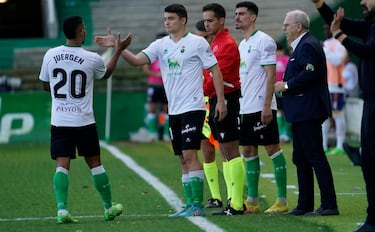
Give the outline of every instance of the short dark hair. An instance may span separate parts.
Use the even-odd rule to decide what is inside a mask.
[[[204,24],[204,20],[200,20],[196,23],[195,27],[198,31],[205,32],[206,32],[206,29]]]
[[[202,11],[204,12],[209,11],[213,11],[215,15],[216,18],[225,18],[226,16],[226,12],[223,6],[219,4],[215,3],[210,3],[212,4],[208,4],[204,6],[203,5]]]
[[[259,10],[256,4],[252,2],[248,1],[243,1],[245,2],[241,2],[236,4],[236,8],[245,7],[246,7],[248,11],[253,13],[257,16],[258,16],[258,12]]]
[[[186,8],[181,4],[179,4],[175,3],[177,4],[172,4],[167,6],[166,8],[165,6],[164,12],[171,13],[176,13],[179,17],[180,19],[184,17],[186,18],[186,23],[188,18],[188,17]]]
[[[158,39],[166,36],[169,34],[166,32],[160,32],[156,34],[156,39]]]
[[[66,18],[63,23],[63,31],[67,39],[75,39],[77,36],[77,30],[83,23],[83,18],[80,16],[70,16]]]

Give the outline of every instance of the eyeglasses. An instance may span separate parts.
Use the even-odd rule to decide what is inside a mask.
[[[283,28],[285,28],[285,30],[288,26],[293,25],[300,24],[298,23],[285,23],[287,24],[283,24]]]

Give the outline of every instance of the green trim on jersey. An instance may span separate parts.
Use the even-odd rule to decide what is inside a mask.
[[[258,32],[258,29],[256,29],[250,36],[250,37],[254,35]]]
[[[264,67],[265,66],[269,66],[276,65],[276,63],[271,63],[273,64],[262,64],[260,65]]]
[[[217,63],[213,65],[206,69],[210,69],[215,66],[219,64]]]
[[[83,47],[81,45],[73,46],[74,45],[69,45],[65,44],[64,46],[69,47]]]
[[[142,51],[141,53],[145,55],[148,61],[148,64],[151,64],[151,61],[149,57],[146,53]]]

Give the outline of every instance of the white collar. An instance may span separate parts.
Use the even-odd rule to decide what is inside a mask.
[[[307,32],[302,33],[299,37],[296,37],[298,38],[294,40],[291,44],[291,46],[293,50],[293,52],[299,43],[301,39]]]

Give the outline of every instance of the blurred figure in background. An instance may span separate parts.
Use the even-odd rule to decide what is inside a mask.
[[[345,60],[345,64],[343,70],[343,76],[345,83],[344,85],[345,95],[346,98],[350,97],[354,98],[358,98],[359,96],[358,76],[358,70],[357,66],[352,60],[352,54],[348,52]]]
[[[344,111],[345,98],[344,93],[344,83],[343,72],[345,61],[347,54],[345,47],[336,39],[332,37],[332,33],[330,32],[330,28],[328,24],[324,24],[323,28],[326,39],[323,43],[324,52],[326,56],[327,70],[327,76],[328,86],[329,90],[332,109],[332,117],[325,120],[322,126],[323,138],[323,145],[326,155],[344,155],[343,144],[345,140],[346,134],[346,125]],[[336,140],[336,146],[332,150],[328,150],[329,130],[333,121],[334,119],[334,124]]]
[[[209,35],[205,28],[204,21],[205,20],[200,20],[196,22],[195,27],[195,34],[201,36],[205,38],[210,45],[212,41],[212,35]]]
[[[149,138],[154,141],[158,140],[159,136],[159,125],[162,126],[162,137],[164,141],[169,141],[169,134],[168,125],[169,121],[168,116],[168,107],[167,100],[165,92],[161,75],[159,61],[157,60],[150,65],[147,64],[143,66],[143,70],[146,75],[147,73],[147,82],[148,86],[147,91],[147,101],[148,105],[147,108],[148,112],[145,121],[146,127],[149,133]],[[156,39],[159,39],[163,37],[169,35],[165,32],[161,32],[156,35]]]
[[[289,123],[285,120],[285,116],[283,110],[283,104],[282,100],[283,100],[282,96],[279,92],[274,95],[276,96],[277,106],[277,121],[279,130],[280,138],[280,142],[282,143],[286,143],[290,141],[291,134],[290,123]],[[283,79],[284,73],[288,62],[289,60],[289,56],[281,43],[277,42],[276,45],[277,45],[276,56],[276,82],[284,80]]]
[[[151,65],[147,64],[143,66],[143,71],[147,76],[147,105],[146,109],[147,111],[146,116],[144,120],[146,128],[141,128],[135,133],[130,133],[130,140],[134,142],[150,142],[159,140],[160,136],[165,141],[170,141],[168,126],[169,122],[168,111],[168,106],[162,78],[160,70],[159,60],[155,60]],[[156,40],[168,35],[169,34],[165,32],[161,32],[156,34]]]

